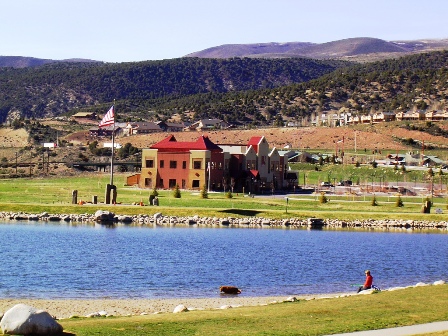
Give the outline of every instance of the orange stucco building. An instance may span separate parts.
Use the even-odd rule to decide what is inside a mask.
[[[263,136],[251,138],[246,145],[236,144],[215,144],[207,136],[201,136],[194,142],[179,142],[172,135],[142,151],[142,168],[139,184],[140,188],[159,188],[164,189],[173,188],[177,185],[182,189],[201,189],[204,185],[211,190],[228,190],[232,187],[233,191],[260,192],[267,190],[275,190],[284,188],[287,169],[287,159],[279,154],[275,148],[270,149],[267,141]]]

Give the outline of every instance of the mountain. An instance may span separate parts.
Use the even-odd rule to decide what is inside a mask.
[[[246,44],[229,44],[210,48],[186,55],[186,57],[213,58],[222,58],[243,57],[262,56],[260,57],[270,58],[267,56],[272,54],[279,55],[286,54],[292,50],[306,48],[314,45],[313,43],[303,42],[277,43],[274,42],[270,43]]]
[[[0,68],[0,122],[19,116],[29,118],[40,118],[60,115],[75,109],[101,109],[105,107],[100,104],[110,104],[113,100],[129,102],[130,110],[142,112],[150,109],[150,102],[165,101],[190,95],[209,93],[222,93],[247,90],[267,89],[311,80],[333,71],[339,67],[345,66],[349,63],[338,61],[323,61],[299,58],[277,59],[271,60],[242,58],[222,59],[179,58],[170,60],[127,63],[54,63],[18,69],[7,67]]]
[[[244,124],[251,127],[276,124],[281,125],[284,121],[309,122],[315,116],[324,112],[360,114],[368,114],[374,111],[407,111],[411,109],[445,109],[448,105],[448,50],[415,54],[394,59],[365,63],[303,58],[284,58],[276,59],[254,58],[208,59],[190,57],[168,60],[131,63],[57,63],[18,69],[8,67],[0,68],[0,122],[9,121],[19,118],[28,119],[57,116],[80,111],[104,113],[115,99],[120,121],[169,119],[175,115],[184,119],[218,118],[234,124]],[[358,52],[368,52],[370,47],[377,45],[376,50],[381,47],[384,52],[399,53],[400,48],[414,51],[423,47],[418,44],[397,43],[393,45],[376,40],[348,41],[344,44],[352,47],[339,49],[339,54],[352,55]],[[311,46],[303,46],[304,51],[316,53],[338,49],[332,43],[310,51]]]
[[[46,64],[55,63],[59,63],[63,62],[68,63],[86,63],[99,62],[94,60],[82,59],[75,59],[77,58],[71,59],[61,60],[41,59],[32,57],[12,56],[0,56],[0,67],[24,68],[27,67],[38,67]]]
[[[305,82],[269,89],[246,92],[233,92],[217,95],[208,94],[184,97],[167,101],[157,106],[158,111],[169,111],[173,109],[180,111],[195,111],[195,118],[223,118],[235,123],[239,122],[254,127],[276,124],[281,125],[286,121],[310,123],[312,117],[326,112],[337,113],[347,112],[356,115],[365,115],[377,111],[406,111],[414,109],[447,109],[448,81],[448,51],[422,53],[378,62],[357,64],[338,69],[319,78]]]
[[[370,55],[372,60],[384,59],[403,56],[419,52],[425,52],[444,49],[448,49],[448,39],[442,40],[387,41],[375,38],[365,38],[351,38],[325,43],[318,44],[305,42],[271,43],[253,44],[240,44],[224,45],[211,48],[189,54],[185,57],[218,58],[247,57],[274,58],[295,57],[306,57],[318,59],[344,59],[368,61]]]

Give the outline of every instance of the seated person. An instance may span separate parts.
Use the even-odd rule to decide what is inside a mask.
[[[364,290],[371,289],[372,287],[373,282],[373,278],[370,273],[370,270],[366,270],[365,273],[366,277],[364,285],[359,287],[358,289],[358,293]]]

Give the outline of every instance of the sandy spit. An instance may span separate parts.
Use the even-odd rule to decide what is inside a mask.
[[[211,298],[186,298],[164,299],[53,299],[49,300],[43,299],[0,299],[0,316],[5,312],[17,304],[22,303],[47,312],[58,319],[68,318],[75,316],[83,317],[100,312],[105,312],[109,315],[116,316],[141,315],[159,313],[172,313],[175,307],[182,304],[190,310],[201,310],[220,309],[224,306],[233,306],[231,307],[265,305],[284,301],[289,298],[285,296],[274,297],[252,297],[221,295]],[[302,297],[294,296],[298,299],[311,299],[319,296],[312,296]]]

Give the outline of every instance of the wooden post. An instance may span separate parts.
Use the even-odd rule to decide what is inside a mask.
[[[77,190],[73,190],[72,193],[72,204],[77,204],[77,200],[78,192]]]
[[[107,184],[106,187],[105,200],[105,204],[116,204],[117,194],[116,186],[115,185]]]

